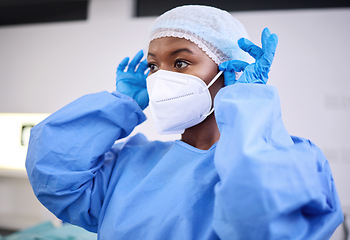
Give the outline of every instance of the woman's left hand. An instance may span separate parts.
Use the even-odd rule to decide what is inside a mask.
[[[262,44],[262,48],[259,47],[246,38],[242,38],[238,40],[239,47],[244,51],[248,53],[255,59],[255,63],[249,64],[246,62],[238,60],[233,60],[227,61],[219,65],[220,70],[224,71],[225,85],[229,85],[233,84],[237,82],[242,83],[257,83],[266,84],[268,78],[268,74],[270,70],[275,53],[278,41],[278,38],[276,34],[271,34],[271,31],[267,28],[265,28],[262,33],[261,40]],[[240,72],[243,71],[243,73],[237,81],[235,72]]]

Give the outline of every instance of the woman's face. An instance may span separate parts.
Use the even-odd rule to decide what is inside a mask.
[[[165,37],[157,39],[150,42],[147,59],[150,70],[150,75],[160,69],[193,75],[198,77],[204,81],[208,85],[218,72],[218,65],[210,58],[195,44],[186,39],[171,37]],[[212,98],[214,98],[216,94],[224,85],[223,77],[222,76],[209,88]]]

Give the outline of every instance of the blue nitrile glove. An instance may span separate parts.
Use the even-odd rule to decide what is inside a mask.
[[[136,101],[143,111],[148,105],[149,101],[149,97],[147,92],[146,83],[146,78],[148,74],[146,71],[148,67],[146,60],[142,61],[141,60],[143,57],[143,52],[141,49],[129,63],[129,57],[124,58],[120,63],[117,69],[116,86],[116,90],[121,93],[131,97]],[[125,70],[126,66],[127,68],[126,72]]]
[[[278,38],[276,34],[272,34],[268,28],[265,28],[262,33],[261,40],[262,44],[262,48],[258,47],[246,38],[242,38],[238,40],[239,47],[244,51],[248,53],[256,60],[255,63],[249,64],[246,62],[238,60],[233,60],[227,61],[219,65],[220,70],[224,71],[225,85],[229,85],[233,84],[237,82],[244,83],[259,83],[266,84],[268,78],[268,74],[270,70],[275,53],[278,41]],[[236,77],[235,72],[240,72],[243,71],[243,73],[237,81]]]

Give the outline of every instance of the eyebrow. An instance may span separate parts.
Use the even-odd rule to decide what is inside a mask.
[[[175,55],[181,52],[186,52],[192,54],[194,54],[192,51],[187,48],[182,48],[177,50],[176,50],[171,53],[170,55]]]
[[[170,53],[171,56],[175,55],[181,52],[186,52],[192,54],[194,54],[192,51],[187,48],[182,48],[177,50],[176,50]],[[148,56],[156,57],[156,55],[150,52],[148,52]]]
[[[148,56],[150,56],[155,57],[156,55],[150,52],[148,52]]]

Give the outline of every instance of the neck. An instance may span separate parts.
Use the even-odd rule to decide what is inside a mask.
[[[212,145],[218,141],[220,137],[220,133],[215,119],[214,113],[211,114],[211,115],[207,117],[204,121],[199,124],[185,130],[185,131],[182,135],[181,140],[186,143],[190,145],[199,149],[206,150],[208,150]]]

